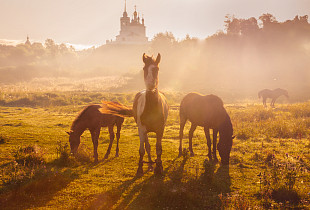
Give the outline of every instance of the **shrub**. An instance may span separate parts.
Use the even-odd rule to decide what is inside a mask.
[[[43,153],[41,149],[37,146],[36,145],[34,146],[20,147],[15,151],[13,152],[13,156],[16,162],[25,166],[34,166],[39,165],[43,163],[45,163],[45,161],[43,157]]]
[[[300,173],[302,173],[302,166],[298,162],[294,162],[290,161],[286,153],[286,159],[282,162],[274,157],[270,158],[270,154],[268,154],[265,160],[270,160],[267,162],[271,162],[271,169],[259,174],[260,184],[261,184],[260,189],[260,194],[265,203],[268,203],[271,198],[277,202],[287,203],[288,202],[293,204],[300,203],[301,197],[297,192],[294,187],[297,179]]]
[[[64,166],[68,164],[69,162],[70,150],[68,144],[66,143],[65,142],[64,146],[60,140],[58,141],[57,142],[56,152],[58,159],[56,160],[60,165]]]
[[[15,159],[13,162],[9,163],[3,167],[2,172],[1,179],[4,185],[10,185],[19,184],[27,180],[31,179],[38,174],[46,172],[46,162],[43,157],[42,149],[35,145],[36,146],[32,146],[20,147],[12,152]]]

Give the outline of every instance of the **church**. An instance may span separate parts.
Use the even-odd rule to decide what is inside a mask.
[[[137,12],[136,9],[136,5],[131,20],[127,13],[126,8],[126,0],[125,2],[125,6],[124,10],[123,15],[120,19],[120,31],[119,35],[116,36],[116,40],[115,41],[111,41],[107,40],[107,44],[146,44],[148,43],[148,39],[146,36],[146,28],[144,24],[144,17],[140,18],[140,16]]]

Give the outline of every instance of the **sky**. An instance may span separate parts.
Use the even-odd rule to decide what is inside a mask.
[[[0,44],[6,42],[25,41],[28,34],[31,42],[43,42],[48,38],[52,39],[57,43],[69,43],[79,47],[99,46],[105,44],[106,40],[115,40],[115,36],[119,34],[120,26],[120,18],[124,10],[124,0],[0,0]],[[183,39],[187,34],[193,37],[204,39],[220,30],[225,30],[224,21],[227,14],[233,15],[237,18],[248,18],[253,17],[257,18],[265,13],[270,13],[280,22],[293,18],[297,15],[301,16],[306,15],[310,16],[310,0],[127,0],[127,11],[130,16],[134,11],[134,4],[137,8],[137,12],[144,16],[146,28],[146,33],[150,41],[158,32],[172,32],[177,39]]]

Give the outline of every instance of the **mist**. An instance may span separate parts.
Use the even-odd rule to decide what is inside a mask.
[[[292,101],[304,101],[310,99],[310,25],[308,21],[308,16],[297,16],[293,19],[282,22],[278,22],[275,17],[270,14],[263,14],[259,18],[239,19],[232,16],[226,17],[224,30],[202,40],[187,35],[183,40],[177,40],[171,32],[164,32],[156,34],[148,44],[142,45],[126,45],[108,44],[95,48],[78,51],[74,47],[56,43],[51,39],[47,39],[44,44],[40,43],[27,43],[14,46],[0,45],[0,87],[18,85],[24,86],[36,84],[36,90],[40,81],[43,85],[41,89],[96,91],[128,92],[137,91],[144,89],[142,69],[143,65],[142,58],[143,53],[156,56],[159,52],[162,57],[160,65],[160,75],[159,88],[164,91],[172,91],[187,92],[194,91],[206,94],[214,93],[227,98],[257,98],[257,91],[266,88],[272,89],[280,87],[288,90]]]

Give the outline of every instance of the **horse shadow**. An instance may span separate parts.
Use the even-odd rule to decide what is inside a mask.
[[[97,196],[95,200],[86,208],[91,209],[123,209],[127,208],[137,195],[138,194],[142,194],[150,187],[154,185],[158,186],[163,184],[163,176],[159,177],[154,175],[144,179],[143,177],[137,175],[131,179],[124,182],[119,186],[101,194]],[[166,174],[169,167],[172,166],[177,158],[175,158],[164,171],[163,173]],[[148,174],[144,174],[145,177]]]
[[[121,185],[97,196],[97,198],[87,207],[90,209],[128,209],[183,209],[187,208],[192,209],[218,209],[222,205],[218,195],[222,193],[230,193],[231,179],[229,173],[229,166],[219,165],[211,161],[205,161],[204,166],[204,171],[199,177],[186,177],[185,173],[187,169],[186,164],[190,157],[183,156],[183,159],[176,158],[164,169],[164,176],[160,177],[153,175],[146,178],[142,177],[135,177],[122,183]]]

